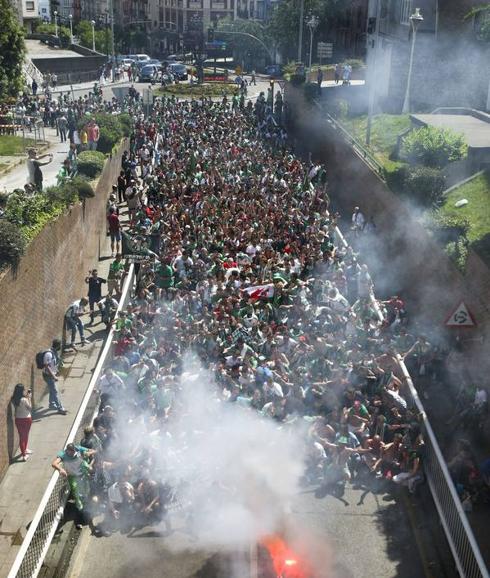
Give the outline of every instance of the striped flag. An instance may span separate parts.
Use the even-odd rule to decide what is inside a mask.
[[[249,297],[256,300],[262,297],[271,298],[274,294],[274,285],[272,283],[268,284],[260,285],[248,287],[243,289],[244,292],[248,294],[248,298]]]

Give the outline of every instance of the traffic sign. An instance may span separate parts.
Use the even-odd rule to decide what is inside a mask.
[[[333,54],[333,43],[319,42],[317,46],[317,55],[318,57],[327,58],[331,58]]]
[[[446,320],[445,325],[449,327],[459,327],[463,328],[474,327],[476,326],[476,321],[474,317],[464,302],[465,301],[461,301]]]

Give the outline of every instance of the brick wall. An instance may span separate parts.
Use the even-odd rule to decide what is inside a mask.
[[[75,206],[55,221],[48,224],[29,246],[16,272],[6,271],[0,278],[0,358],[1,362],[0,379],[0,407],[5,417],[0,423],[0,477],[2,476],[17,448],[17,435],[13,422],[9,400],[15,384],[20,382],[32,388],[35,402],[44,394],[44,383],[39,371],[35,368],[35,353],[49,346],[53,338],[62,334],[64,312],[70,302],[86,293],[84,278],[87,270],[98,263],[100,238],[105,235],[105,208],[108,195],[120,169],[120,161],[124,146],[119,151],[106,164],[96,187],[95,197]]]

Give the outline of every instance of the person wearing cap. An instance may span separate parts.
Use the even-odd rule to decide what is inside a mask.
[[[62,345],[60,339],[54,339],[52,342],[51,348],[44,353],[43,358],[43,364],[42,375],[45,382],[48,387],[49,397],[49,408],[57,410],[61,414],[66,415],[67,412],[60,400],[56,385],[58,378],[58,369],[60,361],[59,354]]]
[[[102,299],[102,285],[107,282],[104,278],[98,276],[97,269],[93,269],[85,279],[85,281],[88,285],[88,298],[90,314],[91,323],[93,323],[95,316],[94,306]]]

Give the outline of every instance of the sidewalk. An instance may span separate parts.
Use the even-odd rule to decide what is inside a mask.
[[[48,127],[44,129],[46,138],[49,146],[42,154],[53,153],[53,161],[48,165],[42,167],[43,177],[43,187],[45,188],[56,184],[56,177],[69,151],[69,142],[61,143],[59,138],[56,134],[56,130]],[[8,193],[17,188],[23,188],[27,181],[28,175],[26,162],[28,158],[26,154],[22,162],[0,177],[0,190],[6,189]]]
[[[15,558],[27,530],[27,526],[33,518],[48,483],[54,471],[50,465],[57,453],[62,449],[92,375],[106,336],[105,327],[97,316],[94,325],[86,325],[90,320],[86,314],[83,318],[87,343],[84,347],[78,347],[77,352],[67,352],[64,356],[64,364],[58,385],[61,401],[68,411],[66,417],[48,409],[48,396],[44,395],[35,408],[28,446],[34,451],[28,462],[13,461],[0,483],[0,578],[6,577]],[[102,256],[99,264],[94,259],[94,267],[97,266],[100,276],[106,278],[111,261],[109,241],[102,248]],[[36,370],[35,382],[38,391],[46,391],[40,371]],[[20,455],[17,448],[16,458],[19,459]]]

